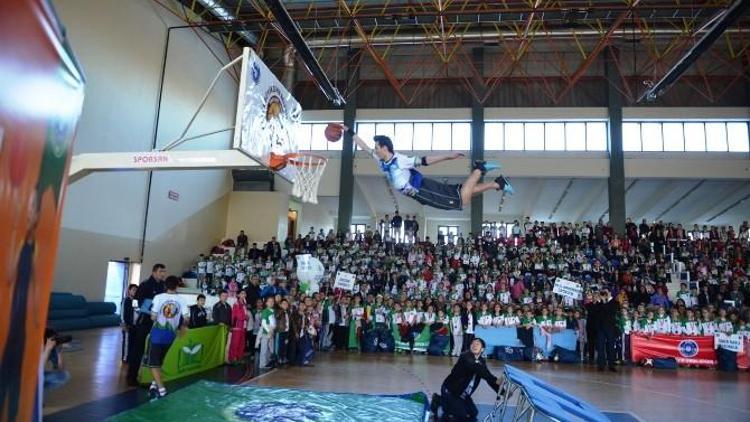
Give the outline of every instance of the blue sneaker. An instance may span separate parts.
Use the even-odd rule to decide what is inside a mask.
[[[494,180],[499,186],[499,190],[501,190],[511,195],[514,194],[515,190],[509,182],[505,177],[501,175]]]
[[[483,177],[487,172],[495,170],[499,170],[502,166],[498,163],[494,162],[490,162],[479,160],[475,160],[473,163],[472,170],[480,170]]]

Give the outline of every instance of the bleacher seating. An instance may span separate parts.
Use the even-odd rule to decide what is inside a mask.
[[[52,292],[50,299],[47,326],[58,331],[66,331],[100,327],[118,326],[120,323],[120,316],[115,313],[116,307],[114,303],[108,302],[88,302],[83,296],[60,292]]]

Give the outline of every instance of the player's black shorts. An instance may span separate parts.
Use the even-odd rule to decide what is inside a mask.
[[[172,344],[153,344],[150,340],[146,352],[144,366],[151,368],[160,368],[162,365],[165,357],[171,345]]]
[[[440,182],[427,178],[423,178],[418,192],[412,197],[421,204],[435,208],[446,210],[462,210],[462,202],[460,192],[462,184],[448,184]]]

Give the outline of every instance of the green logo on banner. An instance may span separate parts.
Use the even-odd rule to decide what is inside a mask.
[[[178,372],[186,371],[192,369],[191,367],[201,365],[203,353],[203,344],[188,340],[187,344],[181,347],[178,357]]]

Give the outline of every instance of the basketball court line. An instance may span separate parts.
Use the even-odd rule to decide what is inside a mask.
[[[278,371],[278,368],[274,368],[269,371],[252,378],[250,380],[243,382],[237,385],[246,385],[250,384],[256,380]]]

